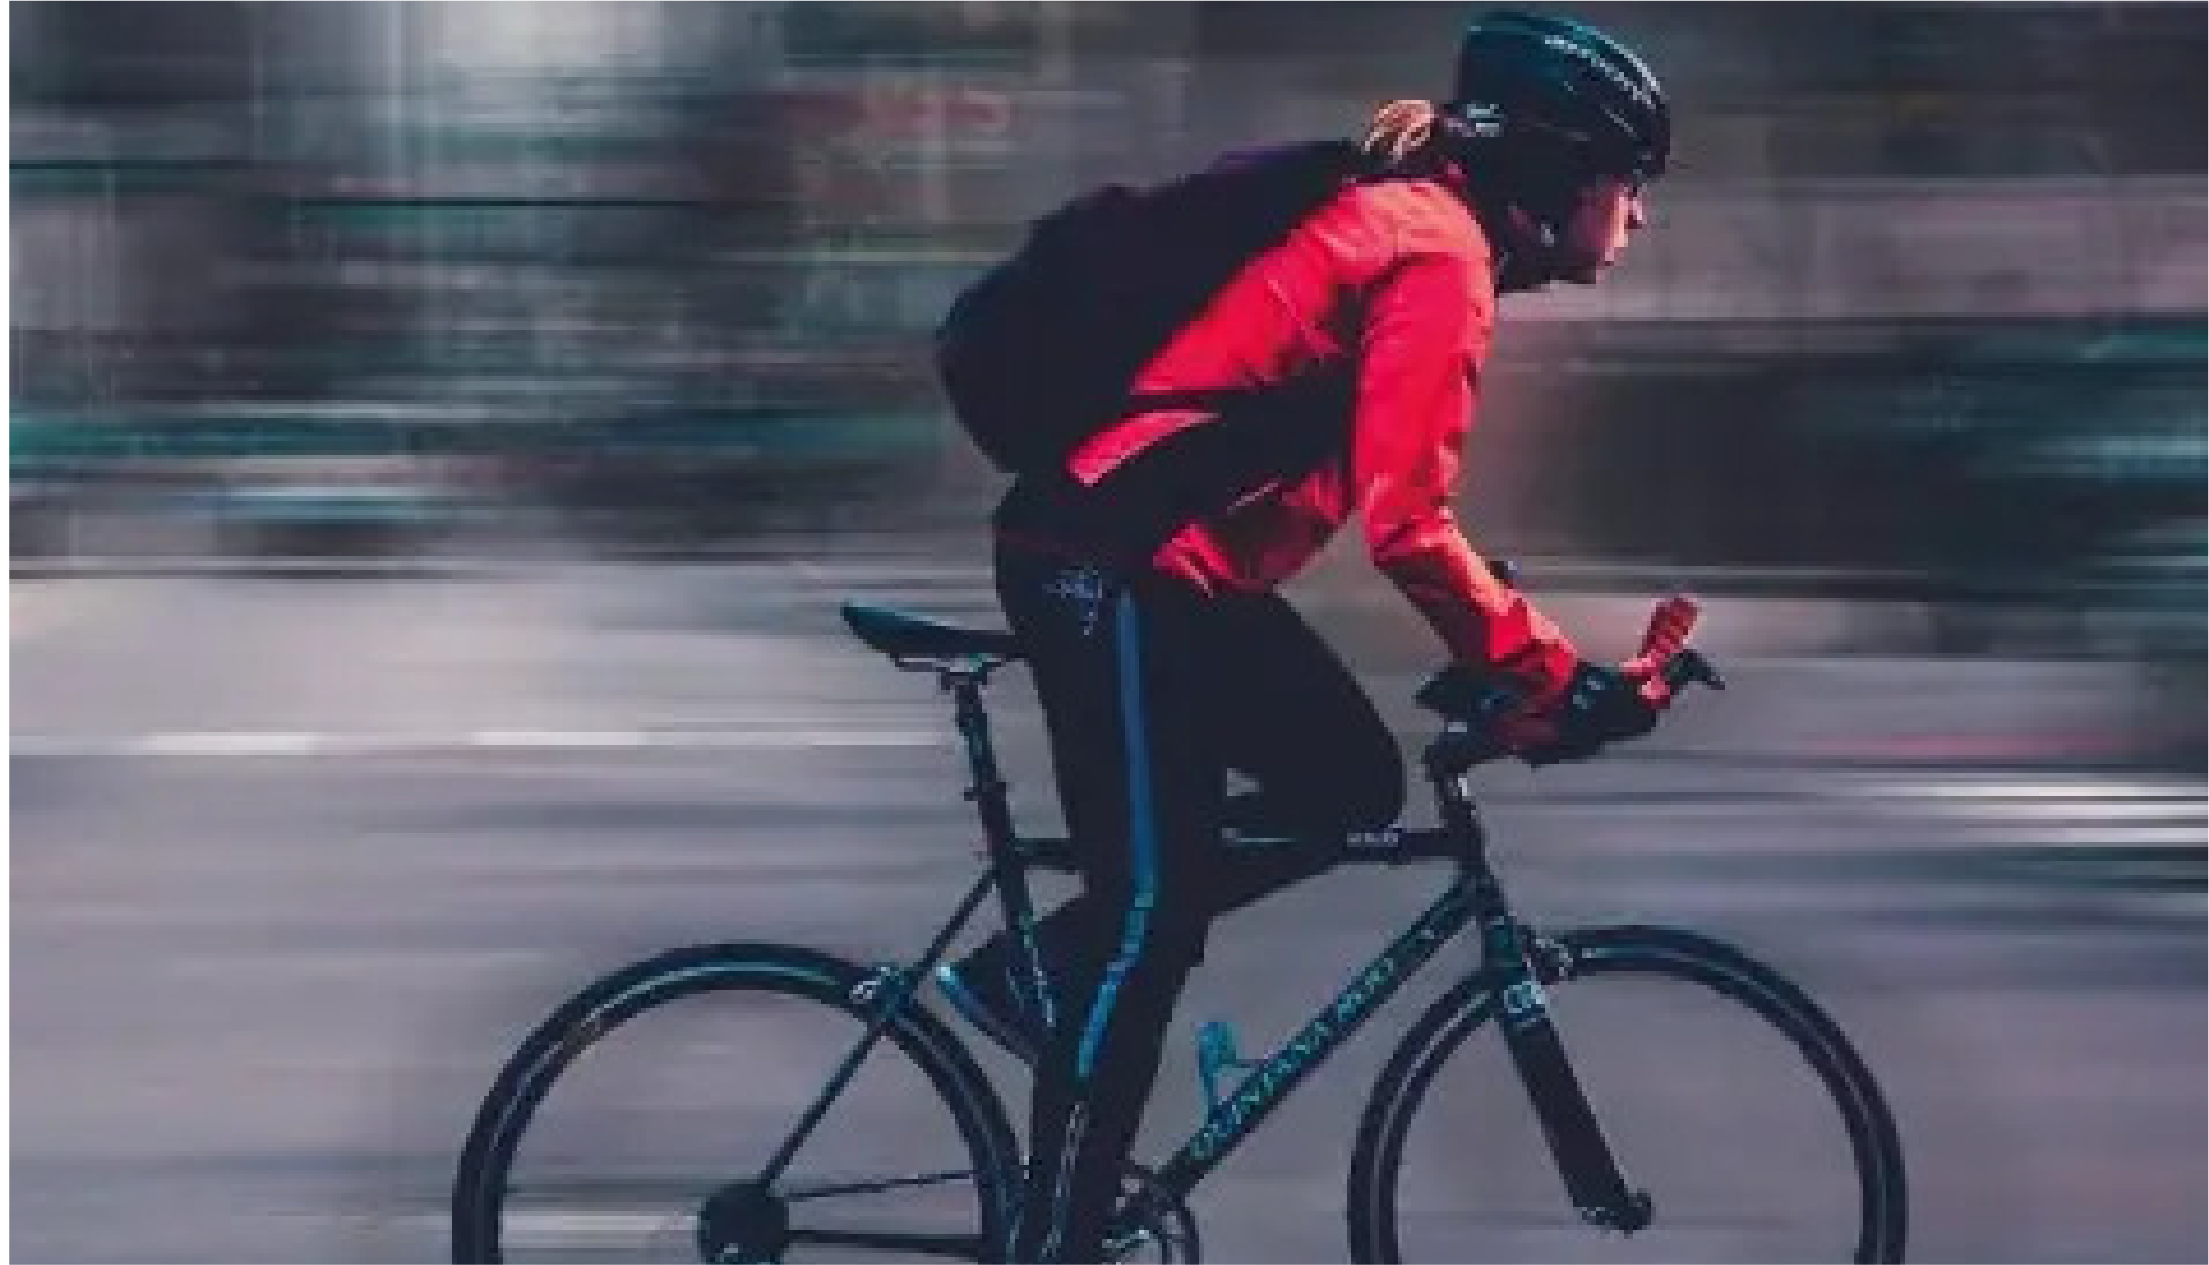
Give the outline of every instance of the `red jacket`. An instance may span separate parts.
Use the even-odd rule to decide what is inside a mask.
[[[1535,685],[1538,703],[1562,691],[1578,656],[1565,636],[1516,592],[1497,581],[1463,536],[1450,507],[1497,305],[1491,251],[1476,218],[1443,177],[1355,184],[1306,219],[1284,242],[1247,266],[1137,377],[1136,394],[1249,388],[1274,383],[1317,362],[1356,358],[1355,414],[1349,450],[1299,481],[1275,480],[1221,514],[1185,527],[1159,550],[1152,563],[1209,591],[1271,589],[1302,569],[1354,512],[1359,513],[1371,557],[1433,625],[1453,657],[1505,668]],[[1085,485],[1095,483],[1149,444],[1213,417],[1201,411],[1153,411],[1134,415],[1082,443],[1069,460],[1068,471]]]

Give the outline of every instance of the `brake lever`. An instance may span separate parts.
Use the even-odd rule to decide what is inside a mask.
[[[1674,692],[1689,684],[1702,684],[1719,691],[1726,689],[1725,681],[1708,658],[1699,650],[1692,648],[1682,648],[1665,661],[1660,671],[1668,687]]]

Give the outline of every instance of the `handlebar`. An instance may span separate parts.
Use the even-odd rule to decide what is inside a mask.
[[[1523,687],[1471,664],[1453,664],[1436,673],[1416,692],[1415,701],[1421,706],[1442,716],[1446,721],[1477,725],[1503,717],[1517,709],[1524,701]],[[1667,698],[1676,694],[1685,686],[1699,684],[1721,691],[1727,687],[1722,676],[1707,656],[1695,648],[1682,648],[1664,659],[1651,679],[1663,681]]]
[[[1524,705],[1525,686],[1475,664],[1451,664],[1426,682],[1414,697],[1420,705],[1441,715],[1449,723],[1436,754],[1461,767],[1510,753],[1490,731],[1495,723]],[[1643,680],[1642,696],[1653,705],[1664,707],[1685,687],[1698,684],[1722,691],[1726,682],[1708,656],[1686,644],[1701,612],[1693,598],[1676,594],[1661,600],[1652,612],[1633,664],[1652,669]],[[1516,580],[1519,568],[1509,563],[1491,563],[1491,571],[1508,585]]]

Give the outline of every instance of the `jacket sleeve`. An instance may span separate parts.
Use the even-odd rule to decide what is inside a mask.
[[[1401,255],[1373,285],[1367,296],[1360,343],[1352,465],[1370,557],[1432,625],[1454,658],[1499,668],[1531,684],[1538,705],[1562,693],[1578,657],[1565,635],[1520,594],[1500,582],[1467,542],[1451,510],[1464,442],[1470,427],[1476,381],[1493,324],[1493,295],[1475,259],[1440,251]]]

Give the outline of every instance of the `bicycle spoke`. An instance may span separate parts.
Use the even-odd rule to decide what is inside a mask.
[[[981,1245],[979,1239],[971,1235],[904,1234],[889,1232],[808,1228],[792,1226],[789,1233],[792,1244],[802,1244],[972,1260],[979,1258]]]
[[[1845,1114],[1854,1099],[1824,1080],[1793,1035],[1766,1013],[1679,971],[1680,958],[1661,954],[1673,941],[1653,938],[1646,954],[1563,983],[1553,993],[1551,1011],[1569,1036],[1572,1062],[1628,1183],[1646,1189],[1654,1204],[1651,1224],[1628,1236],[1589,1225],[1574,1208],[1548,1152],[1542,1125],[1494,1023],[1471,1025],[1453,1002],[1446,1039],[1416,1064],[1417,1106],[1399,1105],[1386,1117],[1397,1131],[1373,1224],[1386,1232],[1371,1257],[1400,1260],[1791,1260],[1892,1259],[1885,1206],[1870,1206],[1852,1139],[1863,1135]]]
[[[994,878],[987,873],[970,888],[949,922],[938,932],[918,962],[911,969],[898,968],[878,976],[873,987],[882,990],[867,1003],[872,1009],[862,1036],[840,1062],[826,1084],[766,1164],[760,1178],[771,1183],[779,1178],[864,1066],[871,1051],[919,986],[920,973],[940,958],[945,949],[994,885]]]
[[[728,987],[698,988],[703,968],[671,969],[666,997],[595,1038],[534,1104],[527,1133],[496,1161],[502,1167],[484,1202],[496,1215],[494,1248],[504,1260],[696,1260],[700,1251],[772,1252],[790,1218],[807,1223],[789,1260],[971,1258],[989,1231],[997,1193],[958,1108],[893,1025],[854,1062],[855,1040],[875,1028],[881,1010],[860,999],[873,980],[847,967],[821,966],[826,982],[815,985],[802,958],[787,967],[768,959],[755,977],[731,973]],[[793,1120],[816,1124],[797,1153],[788,1146]],[[485,1234],[471,1225],[468,1250],[484,1256]],[[778,1181],[769,1176],[777,1158],[792,1162]]]
[[[878,1193],[890,1190],[973,1180],[973,1170],[949,1170],[906,1177],[826,1184],[816,1183],[790,1187],[779,1192],[784,1201],[793,1204],[816,1200]]]

